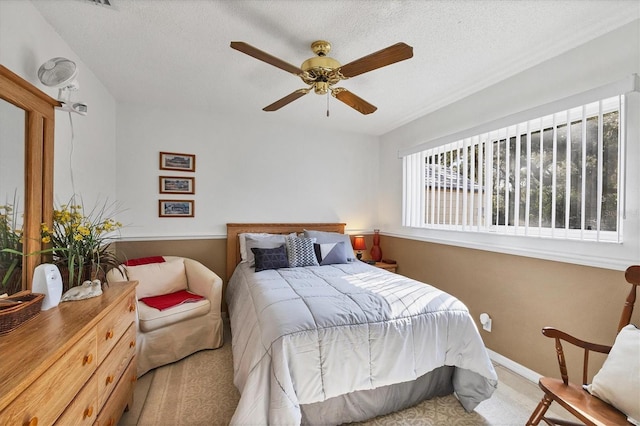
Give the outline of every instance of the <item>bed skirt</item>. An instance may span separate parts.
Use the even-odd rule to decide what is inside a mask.
[[[337,424],[362,421],[378,416],[387,414],[413,406],[425,400],[440,396],[450,395],[454,392],[452,382],[455,368],[451,366],[442,366],[420,377],[414,381],[391,385],[369,390],[358,391],[331,398],[321,402],[301,405],[302,419],[302,424],[309,425],[320,425]]]

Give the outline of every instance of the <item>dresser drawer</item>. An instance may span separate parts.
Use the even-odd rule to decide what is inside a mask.
[[[95,373],[56,422],[56,425],[62,426],[77,425],[92,425],[95,421],[97,417],[99,409],[98,402],[98,383],[96,374]]]
[[[98,365],[103,361],[128,328],[130,324],[134,322],[136,305],[135,302],[135,293],[133,293],[114,307],[112,311],[104,318],[100,321],[97,327],[98,331]]]
[[[35,419],[39,425],[53,424],[96,370],[97,360],[97,354],[96,331],[93,329],[85,335],[67,352],[60,358],[43,374],[0,413],[0,424],[7,425],[17,425],[28,424]]]
[[[113,390],[131,360],[135,354],[136,335],[135,324],[132,323],[113,349],[105,361],[98,368],[95,375],[98,377],[99,407],[102,407]]]
[[[127,406],[131,406],[133,402],[133,395],[135,384],[137,379],[136,362],[136,357],[134,356],[121,378],[117,383],[115,388],[111,395],[107,400],[99,414],[94,426],[116,426],[122,414]]]

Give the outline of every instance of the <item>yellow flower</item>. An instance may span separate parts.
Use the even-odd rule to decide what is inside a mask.
[[[74,234],[73,239],[76,241],[82,241],[83,239],[83,235],[79,234]]]
[[[51,242],[51,238],[50,236],[46,236],[42,238],[42,242],[46,244]]]

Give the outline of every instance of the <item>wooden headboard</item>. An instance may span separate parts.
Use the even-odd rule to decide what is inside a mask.
[[[305,230],[314,230],[330,232],[344,233],[345,223],[248,223],[227,223],[227,251],[226,274],[226,282],[228,282],[236,267],[241,262],[241,257],[239,243],[238,234],[243,233],[261,233],[286,234],[294,232],[299,233]]]

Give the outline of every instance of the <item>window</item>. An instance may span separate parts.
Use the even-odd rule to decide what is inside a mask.
[[[625,95],[619,95],[509,125],[408,154],[403,157],[403,226],[579,240],[621,242],[624,183],[624,112]]]

